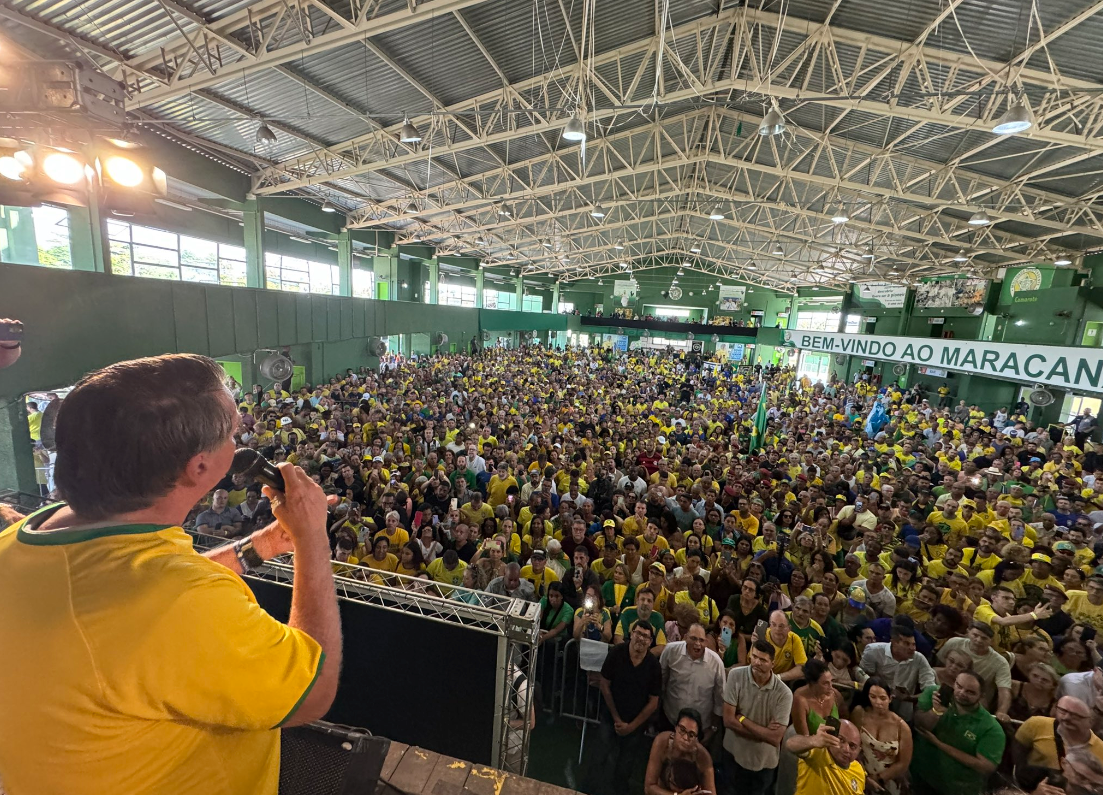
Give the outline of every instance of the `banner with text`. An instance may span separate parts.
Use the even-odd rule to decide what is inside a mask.
[[[1103,349],[1011,344],[982,341],[846,334],[796,330],[784,332],[783,347],[874,358],[972,373],[1005,380],[1103,394]]]
[[[718,290],[718,299],[719,311],[740,312],[745,299],[746,289],[744,286],[721,286]]]
[[[903,308],[907,292],[907,286],[883,282],[858,283],[858,299],[866,301],[876,301],[886,308]]]

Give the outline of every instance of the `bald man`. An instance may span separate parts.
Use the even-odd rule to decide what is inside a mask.
[[[1092,732],[1092,709],[1080,699],[1072,696],[1063,696],[1056,702],[1054,717],[1035,716],[1024,721],[1015,734],[1012,750],[1018,784],[1031,792],[1040,781],[1061,771],[1055,736],[1058,730],[1066,748],[1085,746],[1099,762],[1103,765],[1103,740]]]
[[[786,741],[786,749],[798,757],[796,795],[852,795],[864,792],[866,776],[865,770],[857,760],[861,747],[861,738],[858,728],[848,720],[841,720],[837,733],[825,723],[812,736],[795,735]]]

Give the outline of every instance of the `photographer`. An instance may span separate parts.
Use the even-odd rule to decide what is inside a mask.
[[[341,661],[341,631],[326,535],[326,496],[301,469],[282,463],[283,492],[264,487],[278,521],[237,542],[199,556],[180,526],[191,508],[219,482],[231,465],[238,414],[218,364],[204,356],[170,355],[119,363],[86,376],[67,397],[56,417],[57,483],[64,503],[35,512],[0,541],[1,644],[12,651],[0,676],[0,764],[7,785],[14,792],[277,793],[279,774],[279,727],[304,724],[324,716],[335,695]],[[262,611],[238,575],[269,558],[295,551],[292,605],[287,626]]]

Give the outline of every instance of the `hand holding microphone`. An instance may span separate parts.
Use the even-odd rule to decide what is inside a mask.
[[[254,450],[242,448],[235,452],[231,472],[244,475],[262,483],[265,496],[269,498],[277,524],[263,530],[266,542],[271,546],[266,555],[260,550],[262,557],[270,557],[292,551],[297,553],[321,551],[328,560],[330,552],[326,532],[327,498],[321,488],[300,468],[287,462],[275,466]]]

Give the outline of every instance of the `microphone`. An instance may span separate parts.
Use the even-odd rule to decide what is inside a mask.
[[[255,450],[248,448],[240,448],[235,451],[230,470],[230,474],[240,474],[244,475],[281,492],[285,490],[284,479],[278,468]]]

